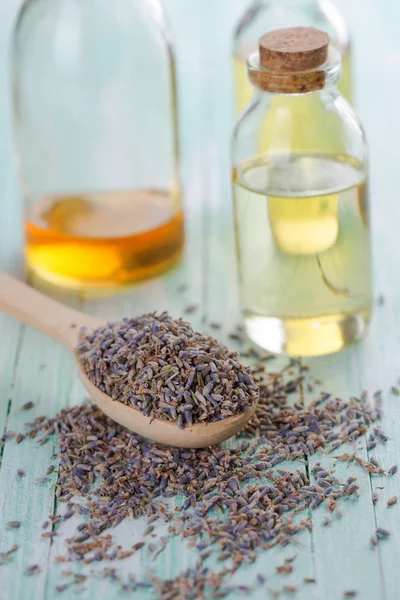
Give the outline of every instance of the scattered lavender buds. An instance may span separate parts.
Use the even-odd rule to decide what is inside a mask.
[[[398,465],[394,465],[388,470],[388,474],[391,475],[393,475],[397,473],[398,469]]]
[[[18,545],[13,545],[8,551],[4,552],[0,552],[0,566],[11,563],[11,555],[19,549]]]
[[[381,528],[377,528],[376,533],[377,538],[379,539],[386,538],[390,536],[390,532],[385,529]]]
[[[21,526],[21,522],[19,521],[9,521],[11,522],[7,522],[6,525],[7,527],[15,529],[19,529]]]
[[[83,518],[74,535],[66,540],[66,554],[55,558],[57,562],[79,561],[85,565],[104,561],[120,561],[145,548],[153,561],[174,536],[181,536],[199,553],[196,567],[164,582],[150,575],[150,583],[137,581],[133,575],[123,580],[115,567],[106,566],[100,575],[119,584],[124,592],[154,587],[160,599],[185,598],[224,598],[232,591],[243,594],[251,591],[251,587],[229,585],[231,575],[243,565],[255,562],[259,553],[275,546],[301,545],[298,535],[313,528],[308,512],[322,506],[333,516],[342,514],[338,503],[358,498],[359,488],[355,476],[340,482],[332,468],[313,461],[309,476],[304,468],[288,470],[287,461],[307,458],[321,452],[334,454],[338,460],[357,463],[369,472],[378,474],[384,471],[377,461],[363,461],[354,454],[337,454],[342,443],[354,443],[374,427],[373,440],[382,441],[385,434],[374,425],[381,415],[381,406],[371,407],[364,396],[344,401],[324,392],[308,407],[290,402],[290,396],[301,391],[305,376],[299,362],[293,361],[281,373],[268,373],[260,361],[252,370],[242,367],[234,355],[213,340],[192,332],[186,323],[173,321],[165,314],[158,317],[148,315],[139,319],[135,328],[129,320],[96,332],[83,341],[86,370],[109,393],[120,385],[126,401],[153,417],[168,406],[167,420],[187,422],[186,409],[195,423],[205,411],[209,420],[221,418],[222,412],[233,408],[225,403],[235,394],[238,408],[249,406],[250,388],[259,389],[260,398],[255,414],[232,448],[218,447],[196,450],[173,448],[150,443],[107,418],[96,406],[86,405],[67,408],[52,418],[39,417],[27,425],[26,437],[45,444],[55,433],[60,448],[56,490],[57,501],[66,505],[62,516],[48,515],[54,525],[74,515]],[[129,548],[115,546],[110,532],[126,518],[135,518],[147,517],[146,537]],[[158,519],[168,525],[168,535],[158,538],[153,525]],[[292,571],[294,558],[287,558],[278,570],[283,578]],[[222,570],[213,573],[203,564],[211,555]],[[379,528],[370,541],[374,545],[389,533]],[[276,594],[295,594],[297,588],[287,585]],[[209,401],[217,392],[221,396],[217,408]],[[247,404],[240,404],[238,389],[247,395]],[[181,409],[190,402],[184,392],[190,393],[193,407]],[[58,585],[60,592],[77,581]],[[178,508],[171,508],[170,499],[178,499]],[[258,354],[254,358],[267,361],[269,357]],[[265,579],[258,578],[254,585],[263,585]],[[132,387],[136,402],[125,386]],[[56,532],[47,532],[42,537],[52,537]],[[212,383],[206,395],[203,388]],[[254,379],[260,373],[263,379]]]
[[[293,569],[293,568],[291,565],[287,564],[279,566],[276,569],[278,574],[288,574],[292,573]]]
[[[159,315],[149,314],[102,327],[93,332],[83,332],[77,351],[79,359],[92,383],[115,400],[138,409],[146,416],[176,422],[180,428],[197,423],[219,420],[248,410],[258,399],[258,390],[250,371],[239,362],[236,353],[232,352],[213,338],[196,333],[189,324],[181,320],[173,320],[166,312]]]
[[[34,564],[25,568],[25,573],[28,575],[32,575],[40,573],[41,570],[38,564]]]
[[[292,460],[312,455],[319,450],[325,449],[329,452],[338,448],[345,442],[353,442],[366,433],[368,429],[379,417],[375,409],[364,400],[353,398],[348,402],[324,393],[306,408],[298,405],[289,406],[287,396],[300,390],[303,379],[302,375],[286,382],[280,372],[258,382],[260,389],[260,397],[255,414],[246,427],[244,434],[250,437],[257,436],[266,438],[273,447],[269,451],[274,455],[279,454],[282,458]],[[384,473],[381,469],[356,456],[347,453],[334,457],[340,460],[355,461],[368,471],[379,474]],[[271,455],[273,465],[278,463]]]
[[[297,533],[312,529],[310,518],[294,519],[295,514],[325,504],[330,514],[339,513],[338,501],[358,493],[355,476],[342,483],[317,462],[311,471],[316,483],[311,482],[303,470],[293,472],[278,468],[281,462],[313,455],[321,448],[329,449],[363,434],[378,419],[373,409],[364,401],[352,399],[349,403],[324,394],[308,408],[288,405],[288,390],[296,390],[302,380],[298,378],[287,381],[282,373],[265,377],[260,383],[260,401],[254,417],[235,448],[216,447],[211,449],[191,450],[166,447],[148,442],[109,419],[95,406],[85,405],[64,409],[58,416],[47,419],[38,418],[29,427],[28,437],[37,437],[39,443],[58,433],[60,463],[56,492],[59,502],[67,503],[65,515],[76,514],[85,518],[78,527],[78,533],[67,541],[67,556],[56,560],[82,560],[83,564],[104,560],[121,560],[127,551],[135,552],[146,545],[150,551],[158,552],[150,534],[156,517],[169,522],[169,536],[184,535],[190,545],[198,548],[200,564],[213,552],[222,562],[233,559],[229,572],[236,571],[242,563],[254,562],[259,551],[296,542]],[[139,542],[129,550],[114,550],[111,535],[105,532],[122,522],[126,517],[136,518],[146,514],[148,521],[146,541]],[[177,512],[171,510],[163,500],[181,495],[185,497]],[[293,569],[286,560],[281,572],[287,573]],[[86,497],[86,503],[74,503],[73,497]],[[201,577],[203,584],[210,575],[203,573]],[[183,582],[178,579],[172,584],[178,588]],[[49,532],[42,537],[52,537],[56,532]],[[54,517],[55,523],[63,517]]]
[[[398,498],[399,497],[395,496],[391,498],[390,498],[387,503],[387,506],[390,507],[398,503]]]
[[[192,305],[188,305],[184,310],[184,313],[187,314],[192,314],[198,310],[198,309],[197,305],[193,304]]]
[[[200,568],[198,569],[189,569],[176,578],[169,580],[161,580],[153,576],[151,580],[157,592],[159,598],[166,599],[176,599],[181,598],[187,600],[197,600],[200,598],[217,599],[226,597],[230,591],[247,591],[251,592],[252,588],[245,586],[227,586],[224,583],[224,572],[212,572],[207,568]]]

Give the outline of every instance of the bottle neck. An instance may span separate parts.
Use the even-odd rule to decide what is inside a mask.
[[[308,103],[314,106],[320,101],[324,102],[329,98],[340,96],[341,94],[336,81],[328,81],[322,88],[313,92],[303,93],[294,93],[288,94],[266,91],[258,88],[254,88],[254,95],[253,99],[260,105],[266,108],[270,106],[272,98],[285,98],[284,105],[286,108],[300,104],[304,106]]]
[[[337,49],[330,45],[326,62],[317,68],[298,72],[289,71],[285,72],[281,71],[274,71],[263,68],[260,63],[260,52],[256,51],[249,57],[247,63],[249,80],[255,88],[267,93],[299,96],[305,96],[308,94],[325,90],[334,89],[340,78],[341,74],[341,58]]]

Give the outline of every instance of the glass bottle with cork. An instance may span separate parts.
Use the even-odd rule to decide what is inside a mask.
[[[371,258],[369,219],[367,147],[362,127],[353,109],[337,89],[341,68],[340,54],[329,42],[329,35],[316,29],[299,27],[270,32],[261,38],[259,48],[248,60],[248,75],[254,90],[253,98],[236,126],[233,143],[233,174],[236,232],[241,298],[245,327],[251,339],[267,350],[299,356],[320,355],[338,351],[363,335],[370,319],[372,307]],[[285,98],[284,119],[275,110],[278,98]],[[298,111],[298,103],[307,106],[308,119],[304,122]],[[273,127],[267,133],[269,143],[263,144],[266,121]],[[274,110],[274,122],[267,121],[272,106]],[[295,134],[301,130],[301,144]]]
[[[26,240],[25,251],[29,271],[46,282],[78,289],[97,289],[118,287],[159,274],[176,263],[182,252],[184,233],[180,183],[175,65],[173,51],[160,0],[94,0],[90,2],[79,0],[26,0],[21,9],[15,28],[13,51],[13,96],[17,160],[23,198]]]
[[[342,77],[339,83],[339,88],[345,97],[351,102],[353,93],[352,86],[351,52],[350,37],[346,23],[338,9],[331,0],[253,0],[241,18],[236,29],[233,48],[236,106],[238,115],[246,107],[252,96],[252,89],[247,77],[247,59],[257,49],[258,41],[263,34],[276,29],[299,26],[310,26],[328,32],[332,43],[342,56]]]

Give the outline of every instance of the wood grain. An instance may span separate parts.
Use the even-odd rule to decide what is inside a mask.
[[[241,0],[220,0],[216,3],[192,0],[189,12],[185,0],[166,0],[176,41],[181,95],[181,127],[184,161],[188,244],[183,265],[160,280],[149,282],[109,299],[67,299],[74,307],[111,318],[158,309],[169,309],[175,317],[183,315],[185,306],[196,303],[198,310],[190,317],[196,327],[206,330],[210,321],[223,321],[220,339],[231,342],[228,335],[239,319],[235,275],[228,144],[231,128],[230,24],[243,7]],[[398,111],[400,42],[398,36],[399,4],[391,1],[384,5],[376,0],[341,2],[353,27],[355,43],[356,98],[371,144],[374,251],[376,292],[386,295],[386,304],[376,308],[373,325],[366,342],[335,357],[309,361],[314,375],[323,379],[326,388],[345,398],[367,388],[371,393],[382,388],[386,415],[382,424],[390,439],[370,453],[386,468],[400,463],[400,398],[389,392],[400,376],[400,287],[397,225],[400,221],[400,204],[397,197],[399,120]],[[324,457],[323,463],[331,462],[338,478],[357,477],[360,485],[360,499],[342,503],[343,517],[324,528],[320,525],[325,515],[324,508],[310,514],[314,525],[312,534],[299,536],[304,547],[273,550],[260,556],[256,563],[236,573],[234,582],[252,583],[259,572],[268,577],[266,588],[276,590],[285,583],[299,586],[299,600],[340,600],[346,590],[358,589],[361,600],[395,600],[399,597],[400,505],[387,508],[387,499],[400,494],[400,475],[370,478],[358,467],[334,462],[334,458]],[[9,440],[5,444],[0,474],[0,553],[16,542],[21,547],[9,566],[0,566],[0,600],[53,600],[64,566],[54,562],[55,557],[65,552],[63,540],[74,532],[77,522],[69,519],[52,543],[40,538],[41,524],[53,511],[62,512],[63,506],[56,506],[52,484],[37,484],[34,480],[53,462],[51,443],[41,446]],[[6,317],[0,316],[0,432],[23,429],[23,423],[38,414],[53,414],[63,406],[80,403],[85,397],[66,352],[56,343]],[[0,268],[14,274],[21,274],[20,233],[21,218],[12,167],[9,115],[7,55],[11,22],[16,6],[9,0],[0,4],[0,188],[1,207],[0,228]],[[173,577],[196,561],[195,554],[181,541],[174,538],[155,562],[145,551],[118,565],[126,575],[132,571],[140,579],[150,568],[160,577]],[[84,600],[124,598],[113,583],[92,576],[79,596]],[[145,519],[121,524],[111,533],[125,547],[141,539],[145,526]],[[283,582],[274,572],[285,557],[297,554],[294,572]],[[389,529],[393,534],[373,551],[368,541],[376,525]],[[37,562],[44,568],[38,576],[26,577],[24,567]],[[5,522],[19,518],[23,524],[18,531],[5,529]],[[29,413],[20,412],[20,406],[31,399],[36,407]],[[66,600],[75,600],[77,592],[72,588],[59,596]],[[288,464],[283,468],[311,468],[317,457],[307,465]],[[265,588],[252,595],[256,600],[269,597]],[[316,577],[317,584],[302,585],[303,577]],[[27,477],[18,480],[15,469],[24,468]],[[375,508],[371,500],[373,490],[380,496]],[[150,597],[145,592],[135,595],[139,600]],[[367,456],[366,448],[360,443],[362,456]],[[187,287],[183,293],[178,291],[184,283]],[[74,573],[83,570],[73,564]]]

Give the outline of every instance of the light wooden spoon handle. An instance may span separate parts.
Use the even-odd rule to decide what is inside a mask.
[[[138,434],[164,444],[189,448],[200,448],[220,443],[239,432],[253,415],[256,408],[256,403],[247,411],[220,421],[194,425],[181,430],[173,423],[159,419],[152,420],[135,407],[131,407],[112,399],[93,384],[89,379],[82,365],[77,361],[81,380],[91,399],[110,418]],[[63,305],[28,286],[20,281],[0,272],[0,308],[13,316],[34,327],[60,342],[75,354],[80,327],[85,326],[92,329],[105,324],[104,320],[92,317]]]
[[[24,283],[0,271],[0,309],[29,325],[39,330],[60,342],[70,350],[74,350],[78,341],[79,331],[82,326],[94,328],[105,322],[68,307],[63,304],[52,299],[41,293]]]

